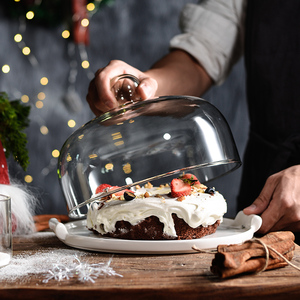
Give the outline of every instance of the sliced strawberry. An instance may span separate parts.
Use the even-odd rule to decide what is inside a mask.
[[[95,194],[97,194],[104,191],[106,188],[110,188],[113,187],[109,184],[100,184],[97,188],[95,192],[97,193]]]
[[[196,176],[192,174],[188,173],[186,174],[185,174],[179,177],[182,180],[186,183],[188,183],[190,185],[200,185],[200,182]]]
[[[116,189],[120,187],[118,186],[112,186],[109,184],[101,184],[97,187],[96,192],[96,194],[106,191],[106,189],[109,190]],[[131,190],[127,189],[120,191],[116,193],[113,193],[118,197],[123,195],[125,191],[129,192],[133,192]]]
[[[177,197],[186,196],[191,194],[191,187],[190,185],[186,183],[182,180],[178,178],[176,178],[172,180],[171,183],[170,188],[171,186],[171,196],[175,198]]]
[[[131,190],[127,189],[123,190],[122,190],[118,192],[114,193],[117,197],[120,196],[122,196],[126,190],[128,192],[133,192]],[[110,187],[110,189],[116,189],[120,187],[118,186],[114,186]]]

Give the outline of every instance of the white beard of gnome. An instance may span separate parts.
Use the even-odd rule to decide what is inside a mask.
[[[26,234],[31,233],[35,231],[33,216],[36,200],[34,196],[27,191],[25,186],[15,183],[10,182],[8,170],[7,163],[4,151],[0,140],[0,194],[6,195],[11,197],[12,224],[12,230],[14,234]]]

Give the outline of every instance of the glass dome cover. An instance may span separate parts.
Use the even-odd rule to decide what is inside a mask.
[[[70,218],[84,218],[90,202],[104,196],[126,188],[144,184],[150,181],[154,185],[170,182],[175,177],[184,172],[192,172],[202,183],[206,183],[238,168],[242,164],[230,129],[226,120],[216,107],[207,101],[196,97],[184,96],[165,96],[149,100],[124,102],[118,109],[112,110],[90,121],[73,133],[66,141],[61,150],[58,165],[59,181],[63,191]],[[95,195],[96,187],[103,183],[119,187],[105,194]],[[134,89],[130,86],[129,92]]]

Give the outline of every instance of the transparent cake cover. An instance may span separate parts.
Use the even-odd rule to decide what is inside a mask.
[[[175,177],[184,172],[193,173],[202,183],[206,183],[238,168],[242,164],[230,129],[224,117],[215,106],[203,99],[187,96],[167,96],[136,102],[135,89],[138,83],[134,81],[133,86],[125,83],[127,95],[120,93],[120,87],[114,90],[121,104],[119,108],[110,111],[90,121],[73,133],[66,141],[61,150],[58,165],[59,180],[63,191],[70,218],[82,218],[86,216],[89,203],[104,196],[123,189],[145,184],[149,181],[154,185],[169,183]],[[103,183],[119,187],[101,195],[95,193],[97,187]],[[126,101],[129,97],[132,101]]]

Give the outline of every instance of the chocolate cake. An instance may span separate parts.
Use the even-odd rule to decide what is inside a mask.
[[[87,228],[102,236],[107,237],[134,240],[154,240],[175,239],[179,240],[188,239],[197,239],[215,232],[227,210],[227,205],[225,200],[222,195],[213,189],[207,187],[199,182],[192,174],[186,174],[184,178],[172,180],[171,185],[165,185],[158,187],[154,187],[150,184],[140,187],[136,187],[132,192],[119,193],[116,195],[112,194],[109,198],[93,202],[90,206],[87,217]],[[105,184],[106,190],[109,185]],[[98,188],[97,192],[102,191]]]

